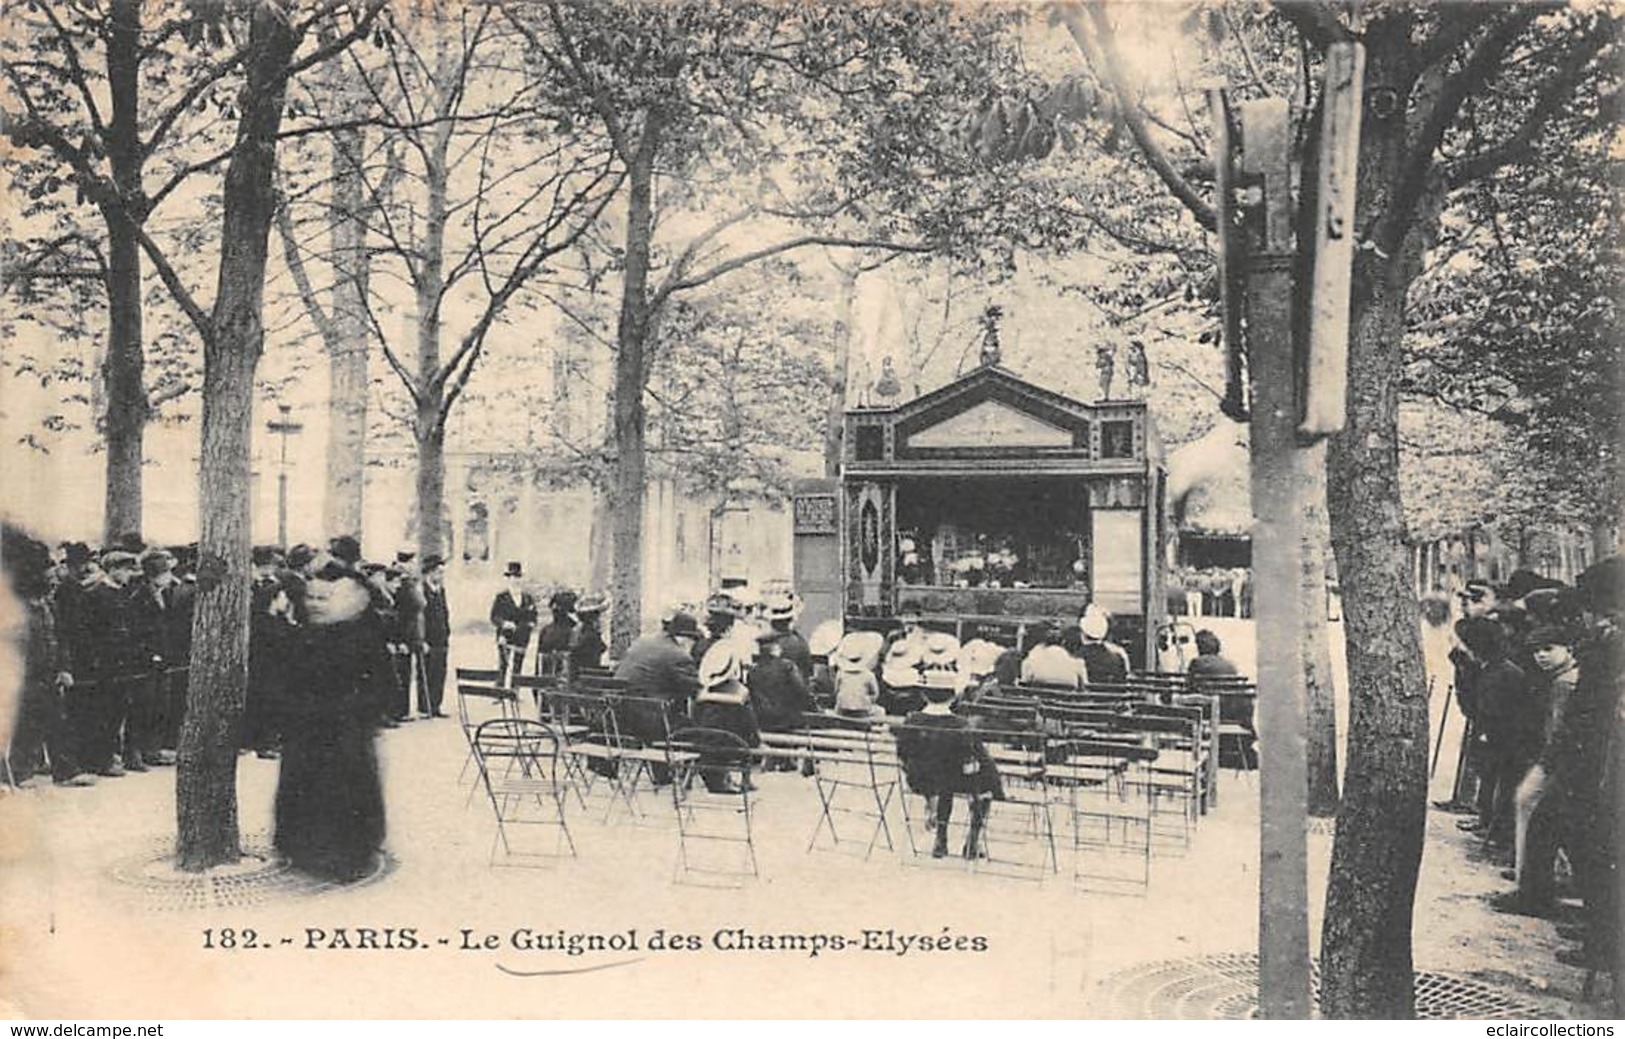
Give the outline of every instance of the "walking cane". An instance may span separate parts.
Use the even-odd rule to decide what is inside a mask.
[[[1431,779],[1435,776],[1439,759],[1442,749],[1444,733],[1448,720],[1448,714],[1455,687],[1453,681],[1447,690],[1447,697],[1441,717],[1428,777]],[[1428,698],[1431,699],[1431,694],[1435,681],[1435,676],[1429,676],[1428,683]]]

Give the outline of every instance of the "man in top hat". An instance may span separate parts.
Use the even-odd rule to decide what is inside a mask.
[[[431,554],[424,558],[422,566],[422,619],[423,647],[421,680],[418,691],[417,710],[426,717],[443,718],[448,716],[442,709],[449,656],[450,622],[444,579],[445,563],[443,556]]]
[[[513,677],[521,673],[532,635],[537,623],[539,613],[536,599],[523,587],[523,571],[520,562],[509,562],[504,572],[505,588],[495,596],[488,618],[496,630],[500,685],[511,686]]]

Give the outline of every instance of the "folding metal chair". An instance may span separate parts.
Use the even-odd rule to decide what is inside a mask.
[[[839,848],[843,843],[835,821],[837,815],[849,816],[873,823],[863,849],[866,860],[882,839],[888,851],[895,849],[887,814],[900,784],[895,741],[890,733],[868,721],[821,715],[807,715],[803,721],[805,728],[790,738],[813,764],[813,776],[820,801],[820,816],[806,846],[810,853],[817,845],[820,835],[827,830],[832,845]],[[764,742],[771,734],[763,734]]]
[[[754,756],[752,748],[737,734],[713,728],[687,727],[672,733],[663,747],[672,776],[671,788],[678,827],[679,847],[674,879],[680,882],[703,882],[709,878],[732,879],[740,882],[720,886],[740,887],[746,878],[759,877],[752,824],[751,773]],[[702,779],[704,772],[711,770],[740,772],[739,792],[711,793]],[[742,850],[741,864],[727,869],[706,860],[698,851],[709,843]]]
[[[997,717],[975,719],[973,728],[998,770],[1005,797],[989,805],[972,868],[976,871],[1037,881],[1058,873],[1058,858],[1049,793],[1045,780],[1047,765],[1047,737],[1033,714],[1005,714]],[[1036,847],[1036,859],[1030,851]]]
[[[498,686],[499,674],[496,670],[457,668],[456,673],[456,697],[459,725],[469,749],[459,773],[458,782],[463,782],[475,760],[473,744],[474,735],[480,723],[493,718],[519,718],[517,695],[512,690]],[[475,790],[472,786],[465,805],[472,803]]]
[[[1149,885],[1152,833],[1151,785],[1145,771],[1158,755],[1157,748],[1114,741],[1063,738],[1051,741],[1045,780],[1054,801],[1067,809],[1072,843],[1074,881],[1098,882],[1107,885],[1133,884],[1143,890]],[[1130,873],[1092,871],[1095,852],[1124,856],[1131,861]]]
[[[572,858],[577,853],[566,819],[560,736],[539,722],[520,718],[500,718],[485,721],[476,728],[472,746],[483,786],[486,791],[495,816],[496,828],[491,847],[490,864],[496,865],[499,846],[509,861],[559,857],[558,842],[563,844]],[[537,826],[558,828],[559,840],[552,852],[538,852],[515,848],[518,829]]]

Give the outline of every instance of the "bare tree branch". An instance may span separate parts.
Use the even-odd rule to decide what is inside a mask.
[[[1077,8],[1068,4],[1060,8],[1060,16],[1090,65],[1105,75],[1118,99],[1118,109],[1147,162],[1173,194],[1193,215],[1201,226],[1210,231],[1217,228],[1217,219],[1213,210],[1178,172],[1147,129],[1143,112],[1135,99],[1130,96],[1116,51],[1111,24],[1097,2],[1091,2],[1086,5],[1099,39],[1098,48]]]
[[[1379,249],[1391,255],[1395,252],[1434,167],[1434,157],[1446,131],[1456,118],[1465,99],[1492,76],[1506,54],[1528,26],[1543,12],[1535,6],[1505,8],[1503,17],[1491,27],[1459,69],[1447,77],[1425,110],[1422,124],[1408,146],[1401,174],[1394,192],[1394,203],[1385,214],[1374,238]]]

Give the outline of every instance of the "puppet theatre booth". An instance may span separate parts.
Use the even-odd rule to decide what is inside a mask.
[[[848,627],[888,627],[902,601],[917,601],[925,624],[966,638],[984,637],[1025,649],[1052,619],[1072,623],[1092,600],[1113,615],[1109,637],[1127,649],[1136,666],[1142,668],[1163,611],[1164,476],[1159,439],[1143,400],[1077,401],[1020,379],[996,364],[988,364],[942,388],[895,407],[858,409],[846,412],[842,475],[835,493],[839,516],[842,611]]]

